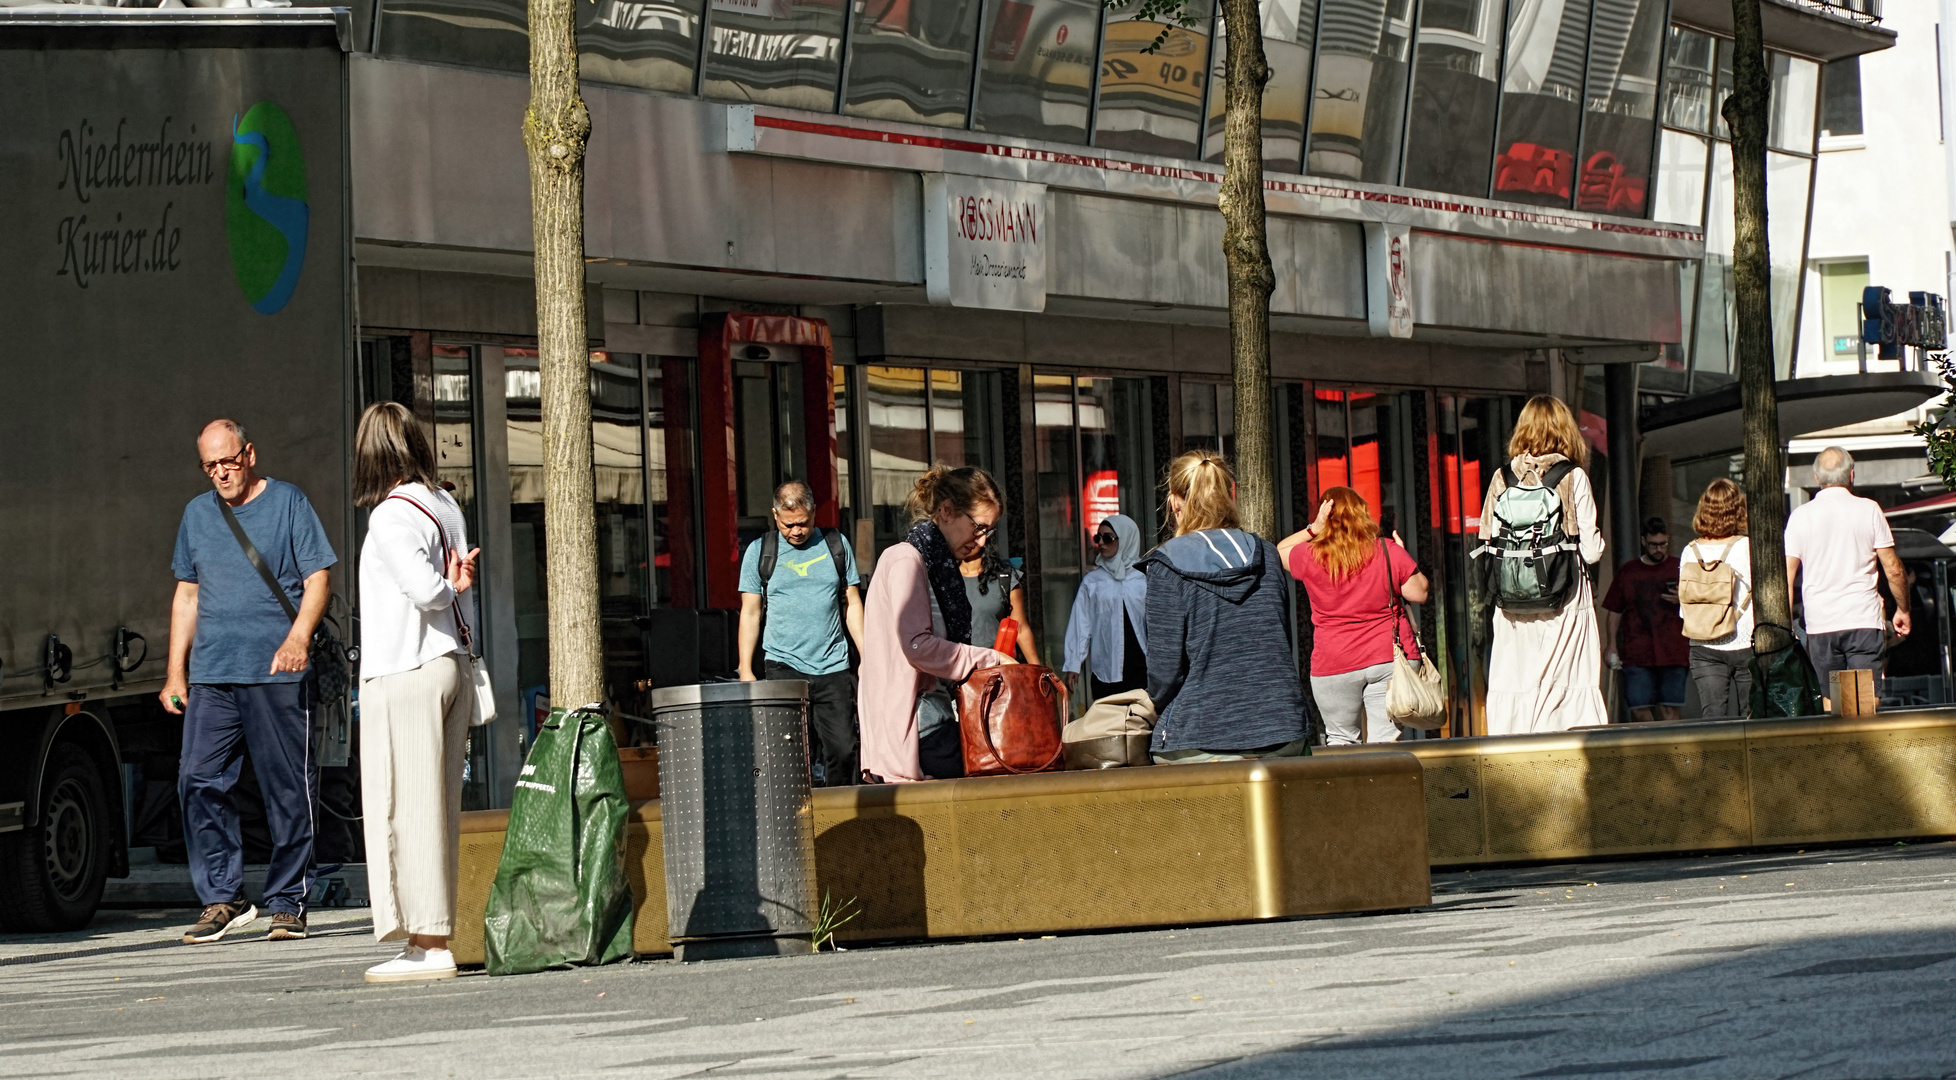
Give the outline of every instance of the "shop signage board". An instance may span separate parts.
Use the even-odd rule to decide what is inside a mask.
[[[1377,337],[1411,338],[1413,331],[1412,292],[1409,226],[1402,224],[1369,222],[1365,224],[1368,328],[1371,335]]]
[[[1042,312],[1045,308],[1047,256],[1050,243],[1046,185],[951,174],[924,175],[924,230],[927,297],[932,304],[997,310]]]

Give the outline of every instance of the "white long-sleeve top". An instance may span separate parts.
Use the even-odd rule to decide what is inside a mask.
[[[1147,651],[1146,622],[1146,574],[1132,570],[1119,582],[1103,568],[1096,567],[1085,575],[1077,592],[1066,631],[1062,672],[1080,672],[1083,663],[1090,662],[1093,677],[1104,684],[1123,680],[1125,655],[1122,616],[1124,610],[1144,655]]]
[[[464,650],[454,613],[459,606],[466,620],[471,597],[463,593],[461,603],[446,577],[441,540],[434,523],[418,509],[392,496],[409,497],[439,518],[450,549],[462,555],[468,551],[465,522],[460,508],[450,494],[413,483],[399,486],[371,510],[360,562],[360,678],[371,679],[412,670],[438,657]]]

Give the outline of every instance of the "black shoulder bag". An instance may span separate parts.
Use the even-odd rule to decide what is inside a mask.
[[[323,616],[311,635],[308,651],[309,671],[315,680],[319,700],[323,703],[344,700],[350,691],[350,663],[355,654],[343,646],[330,625],[330,616]],[[289,619],[296,623],[298,611],[250,539],[227,502],[219,496],[217,500],[223,517],[243,552],[277,600]]]

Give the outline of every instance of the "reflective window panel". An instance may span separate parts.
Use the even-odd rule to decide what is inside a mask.
[[[1596,0],[1591,40],[1580,173],[1577,180],[1576,209],[1643,218],[1647,211],[1656,108],[1667,0]]]
[[[1405,187],[1486,197],[1490,180],[1496,110],[1498,102],[1504,4],[1497,0],[1424,0],[1416,49],[1406,158]]]
[[[988,0],[973,128],[1005,135],[1075,143],[1086,142],[1093,71],[1102,6],[1092,0]]]
[[[1863,117],[1859,57],[1848,57],[1827,63],[1822,76],[1820,134],[1824,137],[1863,135]]]
[[[1233,384],[1184,380],[1182,386],[1183,452],[1194,449],[1210,449],[1231,459],[1234,447]]]
[[[845,114],[909,123],[964,127],[968,110],[973,56],[980,0],[864,0],[856,5],[850,50]]]
[[[1710,142],[1704,137],[1667,129],[1663,132],[1654,205],[1654,216],[1657,221],[1694,226],[1703,224],[1704,196]]]
[[[1819,85],[1820,66],[1814,61],[1773,53],[1769,58],[1772,80],[1770,103],[1769,144],[1772,148],[1804,153],[1813,153],[1815,134],[1814,125]]]
[[[1197,158],[1202,125],[1203,95],[1210,54],[1211,5],[1208,0],[1189,0],[1184,9],[1196,18],[1195,29],[1132,18],[1132,4],[1108,10],[1100,78],[1100,96],[1093,140],[1095,145],[1174,157]],[[1163,47],[1151,53],[1142,52],[1165,32]]]
[[[1735,316],[1732,305],[1733,197],[1732,157],[1730,143],[1716,142],[1712,149],[1712,165],[1704,226],[1706,250],[1700,281],[1692,349],[1692,363],[1696,379],[1708,373],[1728,379],[1732,372],[1731,345]],[[1718,383],[1696,382],[1698,390],[1714,388]]]
[[[1666,125],[1702,133],[1709,131],[1713,83],[1714,39],[1698,32],[1673,25],[1670,29],[1666,67],[1664,121]]]
[[[1056,644],[1064,641],[1072,603],[1084,571],[1085,534],[1081,526],[1080,485],[1073,401],[1075,378],[1069,375],[1034,374],[1032,389],[1035,422],[1031,461],[1036,487],[1035,513],[1043,612],[1042,638],[1051,652]]]
[[[1411,0],[1321,0],[1319,57],[1313,83],[1307,173],[1389,185],[1396,180],[1408,71]]]
[[[835,444],[838,479],[839,519],[850,538],[855,536],[856,502],[853,479],[857,475],[852,416],[854,407],[852,393],[854,367],[837,363],[831,367],[834,401]]]
[[[385,0],[382,6],[377,51],[382,54],[516,72],[528,72],[527,7],[523,0]]]
[[[1501,120],[1497,148],[1494,189],[1495,198],[1541,205],[1569,205],[1573,195],[1576,144],[1581,124],[1580,103],[1590,6],[1588,0],[1513,0],[1509,9]]]
[[[1803,277],[1809,188],[1815,163],[1813,158],[1768,151],[1767,158],[1767,220],[1770,269],[1770,299],[1773,322],[1775,366],[1779,378],[1791,377],[1798,330],[1795,320]]]
[[[834,111],[844,17],[843,0],[712,0],[708,23],[708,54],[701,92],[709,98],[825,111]]]
[[[599,0],[577,3],[579,63],[581,77],[592,81],[689,94],[693,88],[701,7],[699,0],[652,0]]]
[[[1262,134],[1264,166],[1269,171],[1291,173],[1302,172],[1302,138],[1312,39],[1315,28],[1317,0],[1268,0],[1262,7],[1263,44],[1272,79],[1264,87]],[[1217,17],[1217,40],[1211,63],[1213,85],[1208,112],[1205,160],[1221,163],[1224,150],[1225,87],[1227,34],[1223,18]]]
[[[925,368],[867,366],[866,372],[866,419],[869,436],[871,513],[878,550],[903,538],[909,525],[903,508],[916,478],[929,467],[930,455]]]
[[[1858,360],[1861,350],[1862,327],[1859,307],[1864,289],[1871,283],[1868,260],[1857,259],[1819,263],[1821,318],[1824,344],[1820,361]]]

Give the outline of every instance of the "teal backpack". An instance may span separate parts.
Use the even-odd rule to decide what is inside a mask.
[[[1499,524],[1498,533],[1470,554],[1480,572],[1481,595],[1511,615],[1560,611],[1583,572],[1577,540],[1568,534],[1565,522],[1566,509],[1558,493],[1559,483],[1577,467],[1566,459],[1549,468],[1537,484],[1524,484],[1509,464],[1500,469],[1505,485],[1485,512],[1492,512]]]

